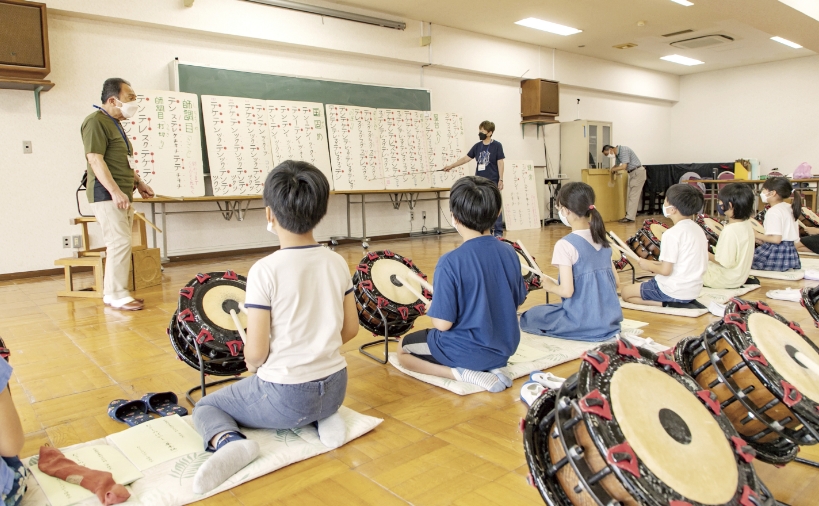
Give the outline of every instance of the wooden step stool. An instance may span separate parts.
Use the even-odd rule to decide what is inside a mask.
[[[65,270],[66,290],[58,292],[58,296],[99,298],[103,298],[103,282],[106,248],[90,248],[88,225],[97,221],[95,217],[79,217],[70,220],[70,224],[82,226],[82,247],[73,253],[73,257],[55,260],[55,265],[63,266]],[[161,283],[161,268],[159,248],[147,248],[147,237],[145,221],[135,218],[133,222],[132,237],[132,253],[128,289],[130,291],[157,285]],[[78,267],[92,267],[95,281],[94,287],[78,290],[74,289],[72,269]]]
[[[55,265],[63,266],[65,270],[65,277],[66,287],[65,291],[59,291],[56,295],[64,297],[76,297],[99,298],[103,298],[104,251],[101,256],[76,258],[72,257],[59,259],[55,261]],[[75,290],[73,284],[72,267],[92,267],[94,278],[94,287],[90,289]]]

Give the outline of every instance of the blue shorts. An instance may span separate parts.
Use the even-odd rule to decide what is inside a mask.
[[[681,300],[670,297],[664,294],[653,277],[651,280],[642,283],[640,287],[640,295],[643,300],[648,301],[683,303],[689,303],[693,300]]]

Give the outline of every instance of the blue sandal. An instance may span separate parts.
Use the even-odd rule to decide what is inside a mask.
[[[142,401],[146,404],[148,410],[162,416],[170,416],[176,414],[180,416],[184,416],[188,415],[188,410],[178,404],[178,396],[172,392],[164,392],[162,393],[150,393],[146,394],[142,397]]]
[[[135,426],[154,419],[147,414],[148,410],[147,404],[143,400],[129,401],[122,399],[115,399],[109,404],[108,411],[109,417],[116,421],[124,423],[131,427]]]

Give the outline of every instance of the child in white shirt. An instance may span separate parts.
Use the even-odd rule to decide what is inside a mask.
[[[760,195],[762,201],[771,205],[765,215],[764,222],[765,234],[755,233],[756,240],[763,243],[755,249],[752,270],[783,271],[802,268],[795,243],[799,241],[799,231],[796,221],[801,215],[802,201],[801,194],[793,191],[790,181],[784,177],[775,177],[765,180]],[[789,204],[783,201],[793,195],[793,202]]]
[[[338,411],[345,397],[347,380],[346,363],[340,352],[341,345],[356,336],[359,326],[350,273],[345,258],[317,243],[312,231],[326,214],[330,188],[327,179],[318,169],[306,162],[287,160],[268,173],[264,188],[268,230],[279,236],[281,249],[255,263],[249,271],[245,304],[247,311],[247,341],[244,347],[244,358],[249,370],[258,374],[243,379],[204,397],[197,403],[193,413],[194,425],[203,438],[206,450],[215,452],[199,469],[194,478],[193,491],[201,495],[215,488],[255,459],[259,453],[259,445],[240,433],[239,426],[269,429],[293,429],[317,422],[320,441],[331,448],[343,444],[346,438],[346,426]]]
[[[622,289],[622,297],[624,301],[636,304],[667,307],[685,307],[700,295],[708,262],[708,242],[704,232],[691,218],[703,208],[704,199],[702,194],[696,187],[686,184],[675,184],[668,189],[663,207],[663,215],[672,220],[674,225],[663,233],[660,256],[658,261],[640,259],[639,267],[658,275],[651,280],[643,283],[626,286]]]

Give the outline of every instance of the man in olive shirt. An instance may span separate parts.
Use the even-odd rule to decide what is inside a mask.
[[[131,260],[133,210],[131,203],[134,190],[138,190],[143,199],[154,197],[152,189],[130,168],[128,159],[133,153],[133,149],[119,121],[131,118],[137,111],[136,95],[128,82],[119,78],[112,78],[105,81],[101,96],[102,106],[94,106],[96,110],[84,119],[81,130],[88,168],[87,196],[102,231],[106,249],[106,262],[104,278],[104,303],[120,310],[139,310],[143,308],[143,300],[132,298],[128,290],[128,278]]]

